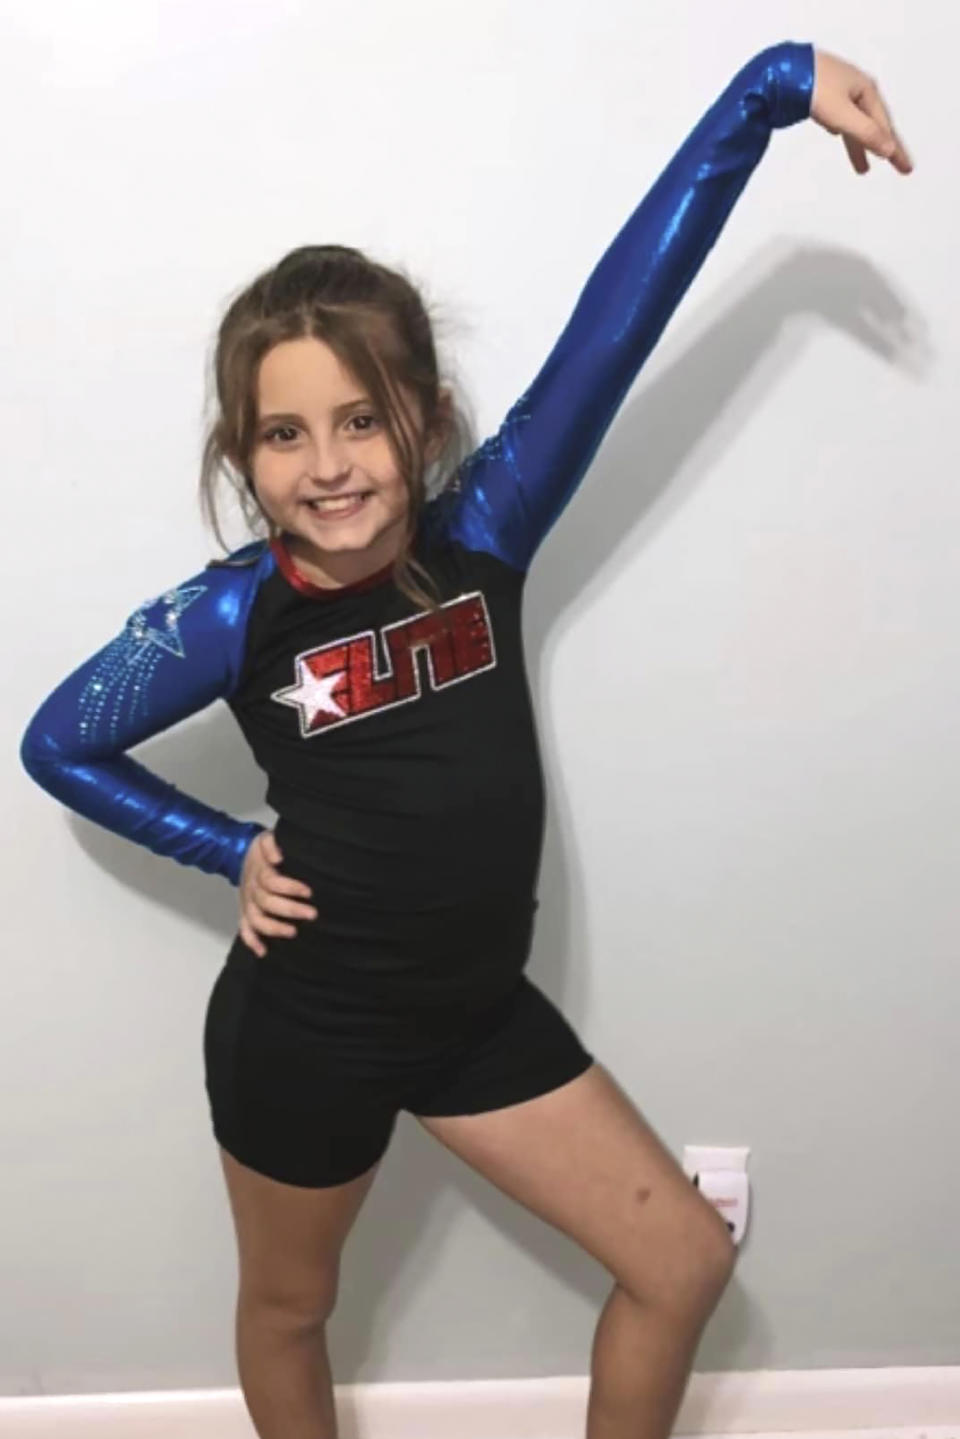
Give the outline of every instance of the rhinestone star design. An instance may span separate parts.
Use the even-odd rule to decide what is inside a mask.
[[[128,627],[133,638],[139,643],[154,644],[182,658],[186,656],[179,628],[179,620],[184,611],[206,591],[207,586],[197,585],[172,589],[152,600],[145,602],[128,621]]]
[[[88,743],[99,743],[106,734],[112,743],[120,743],[123,730],[139,716],[147,714],[154,675],[164,654],[171,654],[182,659],[187,657],[178,622],[185,610],[207,591],[207,585],[176,587],[142,604],[128,619],[122,631],[101,652],[78,698],[80,736]]]

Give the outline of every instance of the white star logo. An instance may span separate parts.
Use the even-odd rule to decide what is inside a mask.
[[[317,716],[320,712],[343,718],[348,714],[333,697],[333,691],[344,677],[347,671],[342,670],[322,677],[315,675],[303,657],[296,657],[297,683],[275,692],[271,697],[281,703],[295,707],[299,710],[301,733],[304,737],[308,735]]]

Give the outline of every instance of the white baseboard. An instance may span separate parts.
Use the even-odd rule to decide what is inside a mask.
[[[709,1439],[738,1435],[769,1439],[801,1435],[806,1439],[836,1439],[841,1432],[857,1430],[856,1439],[960,1439],[960,1367],[694,1373],[674,1433]],[[335,1385],[341,1439],[564,1439],[583,1439],[589,1379],[585,1375],[518,1380],[362,1383]],[[133,1394],[18,1397],[0,1398],[0,1439],[251,1439],[254,1433],[239,1388]]]

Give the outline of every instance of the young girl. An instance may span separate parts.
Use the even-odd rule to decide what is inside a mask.
[[[853,67],[806,44],[782,43],[751,58],[705,114],[602,257],[544,366],[493,437],[456,465],[458,418],[439,377],[428,319],[410,283],[350,248],[311,245],[291,252],[234,299],[221,323],[215,361],[219,412],[205,449],[202,492],[218,535],[212,480],[221,468],[234,480],[249,517],[269,532],[137,607],[117,636],[67,678],[39,708],[22,742],[27,771],[65,805],[160,854],[224,877],[239,888],[239,930],[210,994],[204,1036],[207,1092],[239,1241],[238,1359],[245,1400],[261,1439],[328,1439],[337,1432],[323,1327],[335,1301],[341,1248],[403,1110],[497,1185],[585,1247],[615,1278],[592,1345],[588,1439],[661,1439],[671,1431],[702,1329],[730,1275],[734,1255],[726,1228],[622,1090],[525,972],[534,922],[545,801],[521,643],[523,580],[537,548],[583,477],[621,401],[711,247],[775,130],[811,116],[843,141],[858,173],[872,150],[905,174],[912,167],[874,84]],[[236,820],[180,792],[125,754],[128,749],[220,697],[228,703],[266,776],[277,828]]]

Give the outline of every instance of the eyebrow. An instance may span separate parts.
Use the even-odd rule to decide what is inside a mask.
[[[270,412],[260,417],[259,423],[263,424],[268,422],[287,421],[292,421],[303,424],[303,417],[293,412]],[[333,412],[335,417],[340,417],[362,406],[368,406],[372,403],[368,397],[361,397],[335,407]]]

